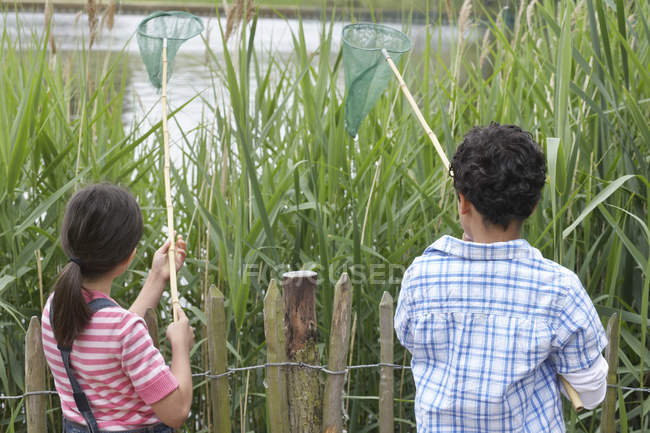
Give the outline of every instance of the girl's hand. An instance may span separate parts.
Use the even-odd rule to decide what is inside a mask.
[[[159,278],[166,283],[170,278],[169,265],[168,263],[169,239],[155,252],[152,262],[151,273]],[[181,235],[178,235],[175,245],[176,265],[176,271],[180,270],[185,260],[186,254],[186,248],[187,246]]]
[[[167,329],[166,334],[172,348],[171,372],[178,381],[179,386],[165,397],[157,402],[151,405],[153,410],[163,423],[180,430],[190,411],[193,391],[191,369],[189,353],[194,343],[194,332],[184,312],[177,305],[179,321],[170,324]]]
[[[175,306],[178,312],[178,321],[170,324],[167,328],[166,335],[172,347],[172,351],[179,350],[183,353],[188,353],[194,344],[194,329],[190,326],[189,321],[183,310],[179,306]]]
[[[168,261],[169,241],[166,241],[155,253],[152,262],[151,270],[144,284],[142,289],[134,302],[129,309],[142,317],[145,315],[147,308],[153,308],[154,310],[159,303],[163,292],[170,278],[169,265]],[[175,243],[176,269],[178,271],[184,263],[186,254],[186,243],[179,234]]]

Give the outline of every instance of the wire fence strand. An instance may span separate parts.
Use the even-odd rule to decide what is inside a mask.
[[[310,369],[319,371],[329,375],[346,375],[350,370],[368,369],[384,367],[392,368],[395,370],[407,370],[412,368],[409,366],[387,363],[366,364],[346,366],[345,370],[329,370],[326,366],[309,364],[301,362],[281,362],[279,363],[268,363],[250,366],[240,367],[232,367],[223,373],[213,374],[209,371],[192,374],[192,377],[204,377],[211,380],[228,377],[240,372],[269,368],[270,367],[293,367]],[[19,399],[34,395],[53,395],[58,393],[52,390],[34,391],[27,392],[21,395],[14,395],[8,396],[0,393],[0,400]],[[619,389],[626,391],[650,393],[650,388],[639,388],[624,386],[616,384],[608,384],[607,387]]]
[[[279,363],[267,363],[258,365],[243,367],[236,367],[230,368],[225,372],[218,374],[213,374],[209,371],[201,373],[196,373],[191,376],[195,377],[199,377],[203,376],[210,379],[216,379],[229,376],[235,373],[245,371],[268,368],[269,367],[294,367],[311,369],[320,371],[326,374],[333,375],[345,375],[349,370],[382,367],[390,367],[394,369],[410,369],[410,366],[404,366],[395,364],[385,363],[370,364],[347,366],[345,370],[329,370],[326,366],[318,365],[313,365],[301,362],[281,362]]]
[[[640,388],[630,387],[614,384],[607,384],[608,388],[615,388],[620,389],[626,391],[634,391],[639,392],[650,393],[650,388]]]
[[[46,390],[44,391],[35,391],[27,392],[21,395],[13,395],[9,396],[2,394],[0,394],[0,400],[19,399],[34,395],[54,395],[59,394],[55,391],[50,390]]]

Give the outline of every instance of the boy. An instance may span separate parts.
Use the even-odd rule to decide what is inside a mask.
[[[400,341],[412,354],[411,365],[416,387],[415,410],[418,432],[565,432],[557,375],[562,374],[580,395],[586,408],[596,407],[604,398],[608,366],[601,353],[607,342],[603,328],[592,302],[574,273],[547,258],[521,238],[522,223],[536,209],[546,177],[545,155],[529,133],[516,126],[493,123],[486,127],[475,127],[466,136],[453,157],[450,169],[458,199],[460,222],[464,232],[463,241],[444,235],[416,258],[404,275],[395,316],[395,330]]]

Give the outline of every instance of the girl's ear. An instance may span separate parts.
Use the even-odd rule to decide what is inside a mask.
[[[122,262],[118,265],[118,268],[120,268],[122,274],[128,268],[135,257],[138,248],[134,248],[131,254]]]
[[[127,266],[130,265],[133,260],[134,259],[137,252],[137,247],[135,247],[132,252],[130,256],[128,257],[127,262]]]

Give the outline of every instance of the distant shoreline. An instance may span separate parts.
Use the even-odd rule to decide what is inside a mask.
[[[266,18],[291,18],[316,19],[325,18],[330,19],[335,11],[337,18],[344,19],[353,16],[356,21],[373,21],[373,12],[365,8],[341,8],[337,9],[306,6],[257,6],[259,16]],[[215,3],[206,3],[184,2],[175,3],[163,1],[122,1],[118,5],[117,13],[130,14],[146,14],[158,10],[181,10],[203,16],[217,16]],[[414,23],[426,23],[426,16],[423,12],[382,9],[378,8],[373,11],[377,21],[400,22],[407,18]],[[44,11],[45,0],[25,0],[12,1],[0,0],[0,8],[14,9],[15,6],[26,11]],[[86,1],[80,0],[72,0],[58,1],[52,1],[55,12],[76,12],[85,9]],[[437,22],[441,18],[443,23],[447,23],[447,18],[443,12],[440,17],[437,10],[429,13],[429,22]],[[226,16],[222,5],[218,9],[219,16]],[[107,8],[104,3],[101,8]]]

